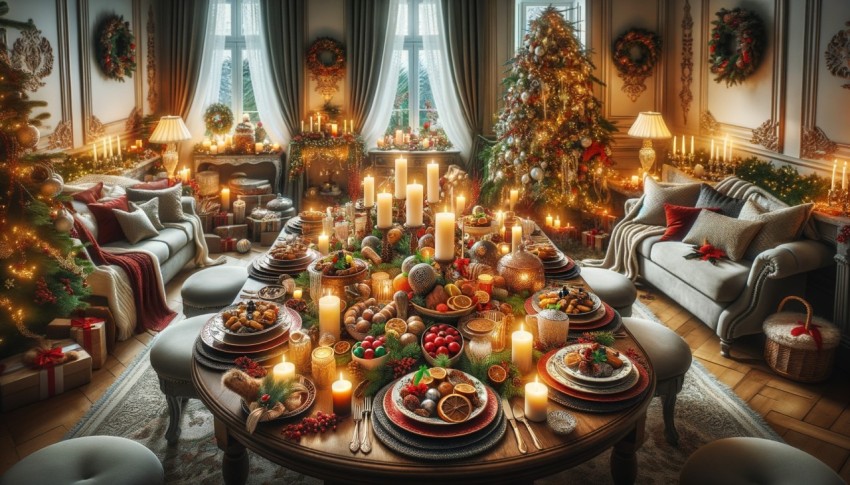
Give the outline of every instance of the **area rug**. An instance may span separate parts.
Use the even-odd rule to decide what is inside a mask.
[[[165,399],[159,388],[157,377],[149,362],[149,350],[145,350],[65,438],[94,435],[122,436],[140,442],[155,452],[164,465],[167,484],[221,484],[220,468],[222,452],[217,449],[213,432],[212,417],[199,400],[189,400],[181,422],[182,435],[176,445],[169,447],[163,437],[169,421]],[[675,420],[680,436],[679,448],[670,446],[664,439],[661,399],[654,399],[649,407],[646,425],[647,438],[638,454],[639,484],[676,484],[681,467],[689,456],[702,445],[721,438],[740,436],[758,437],[782,441],[779,436],[727,386],[714,378],[705,368],[695,361],[686,376],[684,386],[678,397]],[[603,484],[611,483],[608,451],[576,468],[539,480],[539,484],[585,483]],[[248,483],[322,483],[318,480],[278,466],[251,452]],[[635,317],[657,320],[645,305],[637,301],[632,311]]]

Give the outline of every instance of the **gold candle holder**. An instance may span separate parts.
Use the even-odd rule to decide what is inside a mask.
[[[297,371],[301,374],[306,374],[311,371],[311,362],[312,342],[310,338],[306,333],[299,331],[295,331],[290,334],[289,341],[289,360],[295,364]]]
[[[410,254],[415,255],[418,249],[418,239],[416,235],[420,229],[425,226],[420,225],[418,226],[410,226],[405,223],[403,227],[409,233],[410,237],[410,241],[409,246],[410,250]]]
[[[312,351],[311,358],[313,380],[317,387],[321,389],[326,389],[330,387],[334,379],[336,372],[334,353],[333,347],[318,347]]]

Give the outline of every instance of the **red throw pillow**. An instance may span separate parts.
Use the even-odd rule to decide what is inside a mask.
[[[97,227],[98,231],[97,242],[101,245],[124,239],[124,233],[112,209],[118,209],[129,212],[128,199],[125,195],[118,198],[100,202],[92,203],[87,205],[89,209],[93,214],[97,222]]]
[[[165,189],[170,186],[169,179],[165,178],[159,180],[137,184],[131,187],[135,189],[154,190]]]
[[[101,197],[102,190],[104,184],[100,182],[88,189],[73,194],[72,198],[77,201],[87,204],[96,203]]]
[[[665,202],[664,206],[667,224],[667,228],[660,241],[681,241],[687,234],[693,225],[703,208],[699,208],[674,205]],[[720,212],[720,208],[713,207],[704,209],[714,212]]]

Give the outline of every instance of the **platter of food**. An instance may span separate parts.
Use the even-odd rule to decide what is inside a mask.
[[[538,360],[537,365],[538,374],[542,382],[556,391],[571,397],[587,401],[610,403],[624,401],[637,397],[646,390],[649,385],[651,380],[648,372],[643,366],[639,365],[634,366],[639,376],[635,384],[623,391],[615,393],[585,392],[581,391],[563,384],[560,380],[553,377],[554,369],[554,364],[550,361],[558,351],[552,351],[545,354]]]
[[[578,286],[573,286],[565,285],[559,288],[545,288],[535,293],[531,299],[532,305],[536,312],[549,308],[558,310],[568,314],[572,320],[574,318],[580,318],[593,316],[602,306],[602,301],[598,296]]]
[[[474,377],[456,369],[431,368],[431,377],[426,377],[414,384],[415,372],[402,377],[394,383],[391,392],[391,405],[409,419],[420,423],[437,426],[451,426],[466,422],[479,416],[486,408],[488,397],[486,386]]]
[[[487,401],[478,417],[469,419],[461,426],[431,426],[410,419],[397,408],[392,400],[392,392],[387,392],[383,394],[382,404],[384,412],[391,423],[400,429],[418,436],[442,439],[455,438],[469,435],[481,431],[492,423],[499,415],[500,400],[492,389],[487,388]]]

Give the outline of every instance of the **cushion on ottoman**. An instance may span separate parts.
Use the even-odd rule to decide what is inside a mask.
[[[132,485],[150,485],[164,483],[164,473],[162,465],[156,455],[146,447],[134,441],[124,438],[109,436],[89,436],[62,441],[35,452],[17,463],[0,478],[1,485],[23,484],[51,484],[84,483],[90,485],[111,485],[115,484]]]
[[[198,316],[170,325],[156,337],[150,352],[150,363],[158,375],[185,381],[191,381],[192,354],[196,339],[199,335],[204,325],[214,314],[207,314]]]
[[[662,324],[646,320],[634,318],[623,318],[623,323],[645,351],[656,374],[656,378],[660,382],[686,373],[691,366],[692,358],[690,349],[685,341],[677,334]]]
[[[591,291],[597,295],[606,303],[617,309],[631,307],[637,296],[637,291],[633,282],[623,275],[614,271],[600,268],[582,267],[581,276],[589,286]]]
[[[239,266],[220,266],[204,269],[192,275],[184,282],[181,292],[183,305],[195,308],[219,308],[230,305],[235,299],[247,279],[248,275],[246,268]]]

